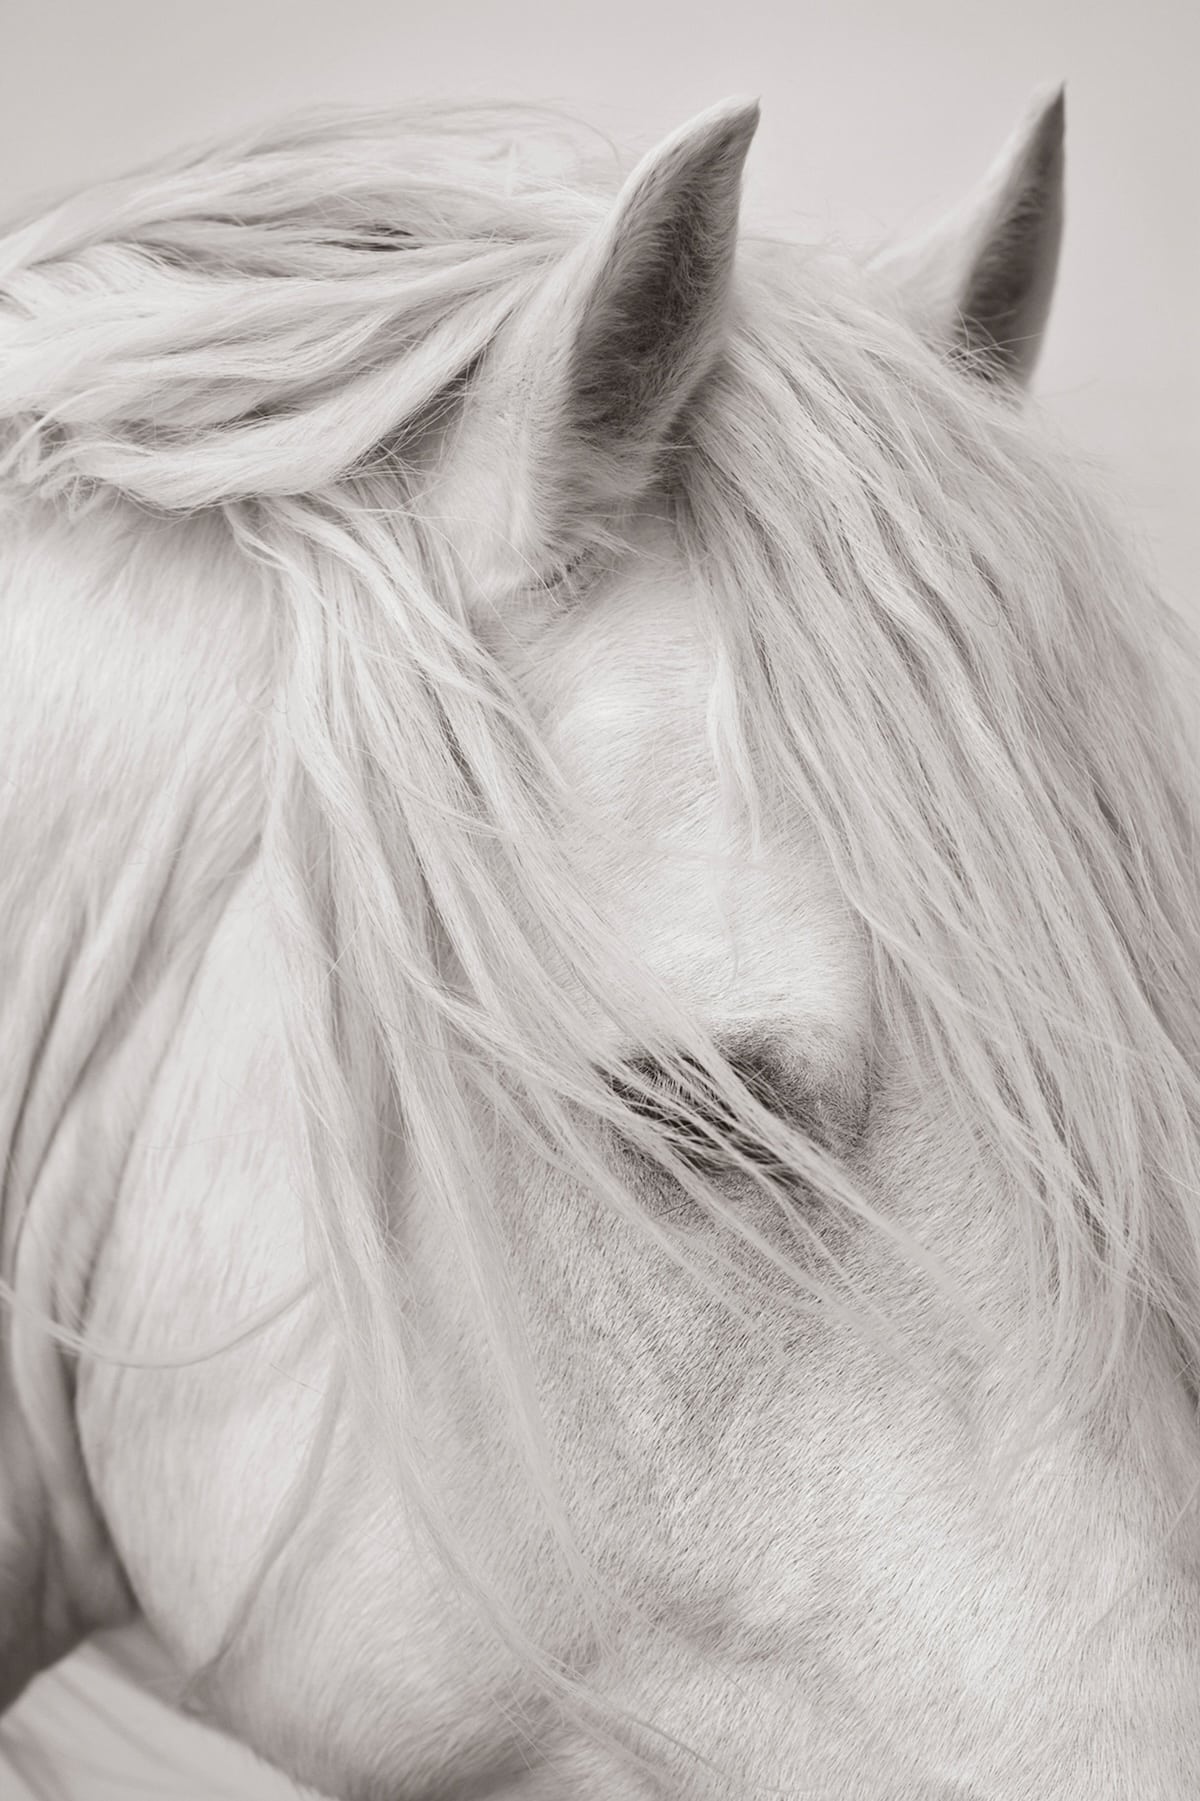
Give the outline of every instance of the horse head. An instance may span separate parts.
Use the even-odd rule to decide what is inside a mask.
[[[7,1696],[90,1629],[138,1616],[192,1705],[300,1779],[346,1797],[751,1795],[1181,1797],[1197,1784],[1200,1268],[1195,765],[1161,669],[1166,620],[1143,573],[1022,399],[1044,326],[1061,234],[1062,105],[1038,105],[970,203],[920,242],[861,261],[737,232],[754,106],[722,105],[666,140],[613,195],[494,150],[497,121],[454,112],[298,125],[62,206],[13,233],[0,256],[4,639],[5,1281],[0,1667]]]

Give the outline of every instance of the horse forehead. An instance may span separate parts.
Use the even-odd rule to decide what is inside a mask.
[[[663,535],[649,528],[650,556],[629,559],[551,630],[549,650],[538,671],[547,739],[576,802],[572,852],[593,893],[606,897],[640,958],[681,997],[727,1024],[786,1020],[839,1037],[847,1024],[857,1034],[866,1011],[865,953],[848,906],[810,821],[799,811],[755,843],[734,785],[723,779],[709,731],[717,652],[704,601]]]
[[[687,773],[692,785],[712,785],[713,772],[707,750],[707,712],[715,671],[715,654],[690,577],[662,533],[651,531],[549,630],[539,647],[532,698],[543,719],[547,739],[559,761],[586,786],[595,785],[601,802],[623,779],[645,781],[650,760],[660,778]]]

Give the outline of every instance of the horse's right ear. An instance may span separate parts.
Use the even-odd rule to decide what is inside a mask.
[[[640,493],[651,480],[678,416],[711,366],[723,340],[736,238],[743,164],[758,121],[757,103],[727,102],[694,119],[645,158],[626,182],[608,219],[559,265],[497,343],[472,383],[447,476],[434,504],[450,526],[452,510],[469,531],[493,527],[490,589],[545,572],[591,527]]]
[[[557,363],[546,398],[560,410],[554,429],[561,449],[582,452],[574,480],[584,504],[605,503],[603,465],[608,463],[614,499],[639,491],[651,474],[667,434],[721,347],[735,246],[743,164],[759,119],[757,103],[727,103],[696,119],[656,149],[632,174],[607,225],[560,276],[550,304],[561,309]]]

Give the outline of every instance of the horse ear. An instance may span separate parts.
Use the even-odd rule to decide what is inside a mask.
[[[446,482],[439,484],[438,512],[476,526],[495,520],[510,575],[537,572],[581,535],[645,489],[662,457],[672,426],[710,368],[722,344],[731,281],[743,165],[758,119],[758,104],[731,100],[697,117],[648,155],[627,180],[608,219],[562,262],[493,348],[463,414]]]
[[[969,200],[914,243],[883,252],[874,263],[892,281],[919,329],[952,354],[968,354],[973,368],[987,377],[998,376],[1020,387],[1028,384],[1038,357],[1053,290],[1062,233],[1065,105],[1062,88],[1035,103]]]
[[[565,274],[559,366],[552,377],[559,389],[558,450],[581,451],[578,479],[586,490],[598,481],[597,456],[620,498],[640,490],[649,477],[672,425],[711,365],[722,343],[736,238],[743,165],[759,116],[757,103],[727,102],[692,121],[648,156],[628,180],[609,222]]]

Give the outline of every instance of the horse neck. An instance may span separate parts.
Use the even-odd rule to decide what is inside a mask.
[[[46,1334],[30,1323],[36,1310],[75,1328],[83,1317],[90,1271],[132,1138],[197,963],[239,874],[254,857],[260,807],[258,694],[266,657],[265,608],[217,520],[165,523],[115,505],[71,522],[39,509],[6,512],[0,525],[0,738],[5,781],[0,791],[0,1029],[6,1049],[0,1076],[0,1270],[22,1297],[6,1348],[19,1405],[38,1442],[46,1488],[69,1498],[80,1489],[69,1369]]]

